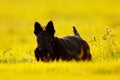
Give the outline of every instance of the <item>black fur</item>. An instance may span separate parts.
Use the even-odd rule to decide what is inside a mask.
[[[44,30],[38,22],[35,22],[34,29],[34,34],[36,35],[37,41],[37,48],[35,50],[35,56],[37,61],[41,60],[47,62],[50,60],[54,61],[55,60],[60,60],[58,59],[67,60],[65,61],[73,60],[73,59],[77,61],[82,60],[91,60],[91,56],[92,57],[90,52],[90,48],[87,42],[81,38],[75,27],[73,27],[74,36],[68,36],[61,38],[59,38],[54,36],[55,32],[54,26],[52,21],[49,21],[46,27],[45,28]]]

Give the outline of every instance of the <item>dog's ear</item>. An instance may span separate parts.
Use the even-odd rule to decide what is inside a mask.
[[[44,30],[42,29],[41,25],[37,22],[35,22],[34,27],[34,34],[36,35],[40,32]]]
[[[51,21],[49,21],[46,27],[46,31],[53,37],[55,32],[53,22]]]

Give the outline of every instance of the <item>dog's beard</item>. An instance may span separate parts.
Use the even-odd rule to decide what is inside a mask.
[[[50,59],[50,53],[48,52],[46,56],[43,56],[42,60],[45,62],[48,62]]]

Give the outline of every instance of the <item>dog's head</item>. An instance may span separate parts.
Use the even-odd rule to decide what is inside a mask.
[[[44,30],[41,25],[39,24],[41,23],[35,22],[34,27],[34,34],[36,35],[37,43],[37,48],[35,50],[35,56],[38,62],[41,58],[41,60],[46,62],[47,60],[48,62],[53,55],[53,51],[54,41],[54,32],[55,34],[54,26],[52,21],[49,21]]]

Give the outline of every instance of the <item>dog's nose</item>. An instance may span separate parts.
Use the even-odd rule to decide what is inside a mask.
[[[39,47],[38,50],[41,51],[42,49],[43,48]]]
[[[38,51],[42,51],[42,47],[37,47],[36,50]]]

